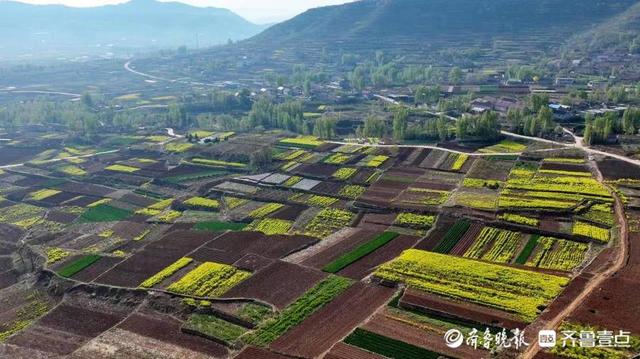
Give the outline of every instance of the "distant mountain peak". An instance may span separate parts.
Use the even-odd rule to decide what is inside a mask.
[[[165,48],[174,48],[184,45],[188,47],[206,47],[226,43],[229,39],[240,40],[253,36],[266,27],[254,24],[228,10],[213,7],[201,8],[178,2],[162,2],[155,0],[132,0],[122,4],[84,8],[77,8],[58,5],[41,6],[0,0],[0,36],[3,40],[3,50],[1,56],[39,55],[44,54],[52,57],[100,54],[101,44],[114,44],[110,49],[123,51]]]

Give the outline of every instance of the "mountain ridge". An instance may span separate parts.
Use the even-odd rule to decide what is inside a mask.
[[[519,38],[530,33],[556,34],[560,36],[569,36],[580,31],[586,31],[596,24],[621,13],[637,2],[636,0],[615,0],[611,1],[595,0],[583,1],[571,0],[362,0],[357,2],[311,9],[287,21],[273,26],[245,42],[249,44],[264,43],[274,46],[292,46],[303,43],[315,42],[330,46],[356,45],[361,42],[370,43],[378,42],[382,47],[395,39],[411,40],[417,44],[437,42],[448,35],[466,40],[483,41],[499,38]]]
[[[23,55],[29,53],[49,53],[54,56],[65,56],[105,53],[105,48],[134,50],[168,48],[173,48],[184,45],[191,47],[206,47],[225,43],[229,40],[242,40],[258,33],[266,27],[252,23],[229,10],[212,7],[196,7],[177,2],[160,2],[153,0],[134,0],[127,3],[88,8],[71,7],[62,5],[34,5],[13,1],[0,1],[0,36],[4,38],[2,50],[6,55]]]

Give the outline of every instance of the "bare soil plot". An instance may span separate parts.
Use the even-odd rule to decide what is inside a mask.
[[[28,348],[61,355],[69,354],[79,348],[89,340],[114,326],[126,317],[126,312],[117,311],[110,313],[89,309],[85,306],[74,305],[63,303],[55,308],[41,319],[32,327],[10,338],[8,342],[12,344]]]
[[[214,262],[228,264],[233,264],[242,257],[242,254],[236,253],[231,253],[220,250],[209,248],[204,247],[196,250],[188,254],[187,256],[199,262]]]
[[[630,166],[625,162],[615,159],[607,158],[602,161],[598,161],[598,167],[606,180],[631,179],[640,179],[640,166]]]
[[[269,216],[271,218],[294,221],[300,214],[308,208],[307,206],[297,205],[287,205]]]
[[[433,251],[443,239],[444,237],[451,228],[457,219],[447,216],[440,215],[438,219],[435,229],[431,231],[427,238],[420,241],[414,248],[424,250]]]
[[[397,213],[384,214],[380,214],[370,213],[364,215],[361,221],[361,226],[365,225],[372,224],[384,225],[388,227],[392,225],[397,217]]]
[[[259,271],[224,294],[223,297],[230,298],[254,298],[272,304],[281,310],[294,301],[309,289],[326,277],[326,274],[318,271],[282,261],[277,261]]]
[[[145,249],[140,252],[136,253],[110,270],[104,273],[97,278],[95,282],[108,285],[133,288],[138,286],[144,281],[173,263],[184,255],[183,251],[156,249]]]
[[[367,183],[367,182],[375,172],[375,170],[371,169],[365,169],[361,168],[347,181],[358,184],[363,184]]]
[[[268,351],[264,349],[253,347],[247,347],[241,352],[233,358],[238,359],[289,359],[290,357],[278,354]]]
[[[77,280],[83,282],[91,282],[97,278],[105,272],[123,260],[122,258],[112,257],[101,257],[98,261],[86,268],[72,276],[72,279]]]
[[[271,348],[277,352],[298,357],[314,358],[327,351],[337,342],[353,331],[356,327],[389,301],[396,291],[385,287],[364,284],[359,282],[354,284],[342,294],[321,309],[314,313],[299,325],[290,330],[272,344]]]
[[[457,302],[434,295],[411,289],[407,289],[401,299],[399,303],[402,308],[419,311],[429,314],[430,313],[446,317],[453,317],[479,324],[512,329],[519,328],[524,328],[526,324],[504,312],[476,305],[469,303]]]
[[[590,172],[587,166],[580,164],[558,163],[554,163],[546,162],[541,165],[540,169],[543,170],[565,171],[574,172]]]
[[[356,347],[340,342],[334,346],[324,358],[327,359],[384,359],[385,357],[372,353],[366,351]]]
[[[178,231],[167,234],[161,239],[149,244],[141,251],[136,253],[96,279],[100,283],[125,287],[136,287],[145,280],[157,273],[180,258],[214,238],[214,235],[208,232]]]
[[[378,266],[391,260],[400,255],[403,251],[412,247],[417,243],[420,238],[418,237],[406,235],[400,235],[378,249],[355,262],[338,272],[338,274],[355,280],[360,280],[364,278],[374,271]]]
[[[470,227],[449,254],[459,256],[463,256],[466,252],[473,244],[475,240],[480,232],[484,227],[481,223],[472,223],[471,227]]]
[[[323,180],[329,178],[339,167],[327,164],[317,163],[315,164],[304,164],[295,168],[293,171],[294,174]]]
[[[90,338],[62,331],[58,331],[54,329],[37,325],[33,325],[24,331],[10,338],[6,343],[19,347],[44,353],[45,357],[51,356],[56,357],[70,354],[79,348],[90,339]]]
[[[47,214],[45,218],[47,220],[64,224],[68,224],[71,223],[76,220],[79,216],[79,215],[67,212],[57,211],[53,210],[48,213]]]
[[[0,255],[9,255],[16,251],[17,247],[13,244],[5,242],[0,242]]]
[[[344,184],[333,182],[325,181],[320,183],[320,184],[313,188],[313,192],[319,193],[324,195],[328,195],[330,196],[338,194],[344,186]]]
[[[489,160],[481,158],[474,162],[473,166],[468,172],[467,177],[473,178],[502,181],[506,181],[511,169],[515,162],[513,161]]]
[[[283,235],[279,236],[268,236],[258,232],[229,232],[217,238],[213,241],[207,244],[206,247],[216,249],[230,253],[234,255],[243,255],[251,253],[257,254],[269,258],[277,259],[282,258],[292,253],[305,248],[319,241],[314,238],[306,236],[287,236]]]
[[[59,206],[63,203],[70,200],[75,198],[78,195],[68,192],[61,192],[53,196],[47,198],[38,202],[39,204],[50,207],[54,207]]]
[[[66,192],[74,193],[78,195],[82,195],[94,197],[105,197],[114,192],[115,190],[107,187],[88,183],[74,182],[65,182],[65,183],[55,187]]]
[[[341,240],[335,244],[327,248],[308,258],[301,263],[303,265],[318,269],[321,269],[329,263],[351,250],[372,239],[381,232],[369,231],[362,229],[355,233]]]
[[[233,264],[234,266],[242,270],[246,270],[248,271],[255,272],[270,265],[275,260],[268,258],[266,258],[257,254],[250,253],[245,255]]]
[[[366,330],[386,337],[404,342],[409,344],[453,357],[458,358],[462,357],[469,358],[488,357],[488,353],[476,350],[468,346],[452,349],[447,346],[441,335],[437,335],[396,320],[392,319],[380,314],[377,314],[361,328]]]
[[[123,322],[118,325],[118,328],[160,341],[174,345],[193,351],[209,355],[220,358],[228,356],[228,350],[222,345],[200,337],[186,334],[181,331],[182,323],[170,316],[155,314],[149,314],[135,313],[130,316]]]
[[[8,242],[12,242],[12,243],[17,241],[24,235],[24,231],[18,227],[8,224],[0,223],[0,237],[3,241]]]
[[[128,203],[132,204],[139,207],[147,207],[157,202],[157,200],[147,197],[140,195],[139,195],[132,193],[128,193],[124,195],[118,200]]]

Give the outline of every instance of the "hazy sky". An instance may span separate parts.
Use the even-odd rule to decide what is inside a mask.
[[[355,0],[177,0],[196,6],[210,6],[230,9],[251,21],[260,23],[281,21],[294,16],[310,8],[322,6],[339,4],[349,2]],[[127,0],[17,0],[22,2],[34,4],[64,4],[70,6],[88,7],[127,2]],[[170,1],[168,0],[159,0],[162,1]]]

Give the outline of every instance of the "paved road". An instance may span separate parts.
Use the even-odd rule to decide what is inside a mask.
[[[429,149],[440,150],[446,152],[458,154],[463,154],[473,156],[481,156],[485,157],[498,156],[512,156],[521,155],[521,152],[514,152],[492,153],[474,152],[470,153],[436,146],[428,145],[394,145],[372,144],[362,144],[349,142],[333,141],[325,141],[325,142],[334,144],[343,145],[351,145],[365,147],[392,148],[416,148]]]
[[[136,70],[131,67],[132,60],[128,60],[124,65],[124,69],[129,72],[134,74],[140,76],[153,80],[158,81],[163,81],[167,82],[184,84],[200,86],[218,87],[220,86],[216,84],[206,83],[188,80],[178,79],[171,79],[163,77],[153,75]]]

